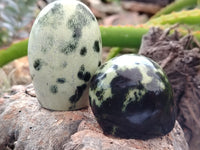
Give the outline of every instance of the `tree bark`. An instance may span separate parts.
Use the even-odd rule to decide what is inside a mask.
[[[172,35],[170,32],[175,26],[164,31],[158,28],[152,28],[143,38],[139,53],[148,57],[159,63],[166,73],[173,88],[174,92],[174,100],[176,104],[177,110],[177,119],[183,129],[191,150],[199,150],[200,146],[200,85],[200,52],[199,45],[193,37],[193,36],[189,34],[183,37],[179,35],[179,33],[175,30]]]

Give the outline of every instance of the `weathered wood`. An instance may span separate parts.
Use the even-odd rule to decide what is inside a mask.
[[[170,34],[172,29],[177,27],[175,26],[171,28],[164,31],[158,28],[152,28],[143,38],[141,47],[139,53],[148,57],[159,63],[166,73],[173,88],[174,92],[174,100],[176,104],[177,110],[177,119],[184,131],[186,139],[189,144],[191,150],[199,150],[200,144],[200,83],[200,51],[199,44],[195,40],[192,35],[189,34],[183,37],[179,35],[178,31],[174,31],[173,34]]]

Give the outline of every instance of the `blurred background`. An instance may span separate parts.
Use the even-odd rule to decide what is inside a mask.
[[[145,22],[150,16],[154,14],[160,9],[173,1],[174,0],[80,0],[84,3],[89,6],[97,18],[100,24],[109,25],[114,24],[112,25],[136,24]],[[49,3],[55,0],[1,0],[0,3],[0,46],[8,44],[15,40],[23,39],[28,37],[31,26],[35,18],[42,8],[46,6]]]
[[[96,17],[100,25],[135,25],[139,24],[144,23],[154,14],[163,7],[167,5],[174,0],[80,0],[84,3],[89,7]],[[42,9],[49,3],[53,2],[55,0],[1,0],[0,3],[0,49],[6,48],[11,44],[22,40],[28,38],[34,20],[40,11]],[[31,78],[29,74],[28,62],[27,57],[23,57],[12,62],[0,69],[0,97],[3,92],[9,91],[11,85],[16,85],[20,84],[25,85],[31,83]],[[103,59],[105,59],[110,48],[104,48],[103,55]],[[129,52],[129,50],[126,51]]]

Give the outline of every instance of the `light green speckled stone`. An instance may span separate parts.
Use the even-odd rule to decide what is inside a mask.
[[[33,79],[33,82],[37,97],[41,105],[46,108],[54,110],[75,110],[88,106],[88,82],[98,67],[101,63],[101,57],[102,47],[100,31],[96,19],[90,10],[81,2],[73,0],[60,0],[49,4],[40,12],[33,25],[30,35],[28,49],[28,57],[30,65],[30,72]]]

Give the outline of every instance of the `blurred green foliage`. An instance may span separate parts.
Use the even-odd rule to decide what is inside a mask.
[[[25,28],[33,19],[35,15],[34,11],[36,10],[36,4],[37,0],[1,0],[0,3],[0,46],[4,44],[7,44],[11,42],[14,38],[24,38],[28,37],[28,33],[25,29]]]

